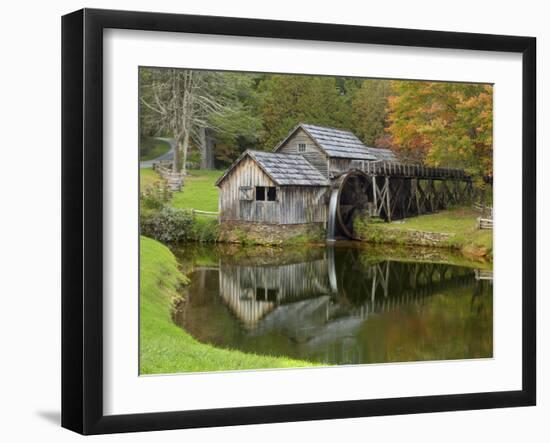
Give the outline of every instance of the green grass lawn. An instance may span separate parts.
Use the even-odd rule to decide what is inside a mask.
[[[140,138],[140,161],[152,160],[166,153],[170,150],[170,145],[167,141],[161,140],[154,138],[146,137],[148,138]]]
[[[218,189],[215,185],[216,180],[222,175],[223,171],[213,170],[190,170],[185,178],[184,185],[181,192],[174,193],[172,201],[172,206],[184,209],[193,209],[216,212],[218,211]]]
[[[160,183],[162,180],[158,173],[151,168],[140,168],[140,190],[144,190],[148,186],[152,185],[155,183]]]
[[[492,256],[493,230],[481,230],[477,229],[477,218],[479,214],[469,208],[456,208],[432,214],[428,214],[397,221],[390,223],[373,223],[372,225],[366,224],[364,227],[366,234],[369,230],[378,234],[382,233],[380,240],[384,241],[383,234],[385,232],[396,234],[410,230],[417,231],[434,232],[451,234],[452,236],[443,242],[441,246],[446,246],[468,252],[472,255],[477,255],[476,251],[480,253],[485,252],[488,257]]]
[[[217,348],[199,342],[171,321],[171,311],[174,300],[181,296],[178,288],[187,283],[187,278],[179,271],[176,259],[169,249],[160,243],[142,236],[140,240],[141,247],[140,256],[140,374],[160,374],[184,372],[234,370],[315,366],[311,363],[282,357],[264,356]]]
[[[468,232],[476,229],[476,219],[479,215],[474,211],[465,207],[443,211],[433,214],[428,214],[409,218],[384,225],[390,228],[399,227],[432,232],[449,233]]]
[[[195,209],[214,212],[218,212],[218,189],[215,185],[216,181],[223,172],[216,170],[191,170],[185,178],[185,182],[181,192],[173,192],[173,197],[171,202],[171,206],[182,209]],[[162,180],[156,171],[150,168],[140,168],[140,186],[142,190],[146,187]]]

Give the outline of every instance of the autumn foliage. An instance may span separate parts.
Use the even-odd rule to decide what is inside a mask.
[[[368,146],[392,148],[403,161],[443,167],[462,168],[479,180],[493,173],[493,86],[485,84],[369,79],[325,76],[201,71],[193,74],[202,81],[195,91],[195,103],[202,103],[201,107],[195,106],[189,121],[190,147],[190,158],[205,152],[200,134],[207,133],[215,141],[213,150],[218,168],[225,168],[246,149],[271,150],[300,122],[351,130]],[[155,94],[155,77],[166,75],[161,68],[142,68],[140,72],[140,126],[143,137],[160,136],[175,137],[173,130],[164,125],[155,110],[165,96],[169,98],[175,94]]]
[[[384,141],[398,151],[402,159],[437,166],[462,168],[478,177],[492,175],[493,167],[493,105],[492,86],[479,84],[408,81],[391,81],[392,92],[388,99],[388,124],[386,130],[390,138]]]

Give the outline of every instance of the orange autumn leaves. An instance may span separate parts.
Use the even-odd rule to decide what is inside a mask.
[[[423,162],[429,165],[436,166],[463,168],[470,173],[479,177],[493,174],[493,89],[491,85],[410,81],[391,81],[392,92],[388,98],[388,118],[386,130],[389,136],[384,142],[397,150],[403,159],[408,161]]]

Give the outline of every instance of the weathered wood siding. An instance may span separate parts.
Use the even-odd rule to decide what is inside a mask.
[[[328,206],[326,202],[327,197],[328,187],[298,186],[286,186],[280,188],[281,217],[280,224],[309,223],[326,223]]]
[[[277,152],[302,155],[305,158],[314,166],[326,177],[328,176],[328,157],[301,128],[296,133],[279,148]],[[306,143],[306,152],[299,152],[298,147],[299,143]]]
[[[269,223],[279,223],[279,202],[273,202],[269,201],[257,202],[254,200],[240,200],[240,188],[246,186],[252,187],[261,186],[276,186],[273,182],[252,159],[246,158],[241,161],[221,184],[219,195],[219,204],[220,220],[232,220],[255,221]]]
[[[273,182],[251,158],[245,158],[230,173],[226,179],[221,183],[219,195],[219,204],[220,220],[225,221],[233,220],[259,222],[269,224],[285,224],[324,223],[327,219],[327,210],[326,195],[329,187],[315,186],[285,186],[277,187],[277,201],[240,200],[240,187],[276,186]]]
[[[343,158],[329,158],[329,170],[331,174],[338,174],[343,173],[352,169],[352,165],[353,159]]]
[[[278,305],[294,302],[312,297],[317,297],[320,293],[329,294],[330,290],[328,263],[326,259],[276,266],[251,266],[229,265],[220,264],[219,276],[220,294],[223,300],[247,328],[254,329],[262,318]],[[305,274],[309,278],[302,278]]]

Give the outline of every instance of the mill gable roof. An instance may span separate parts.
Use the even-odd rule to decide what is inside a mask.
[[[329,181],[312,165],[301,155],[247,150],[236,160],[216,182],[217,187],[244,158],[249,157],[271,178],[276,185],[283,186],[330,186]]]
[[[371,147],[367,147],[351,131],[333,128],[301,123],[294,128],[290,133],[273,151],[276,152],[300,129],[304,130],[319,148],[323,150],[330,158],[346,158],[373,161],[381,160],[392,161],[397,161],[396,156],[391,150]]]

